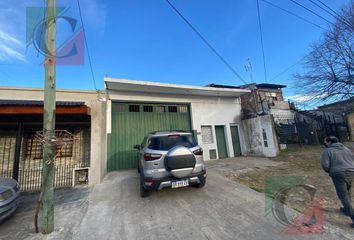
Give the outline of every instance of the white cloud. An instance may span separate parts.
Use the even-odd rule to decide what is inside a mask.
[[[19,46],[23,45],[19,40],[2,30],[0,28],[0,41],[10,44],[14,44]]]
[[[320,96],[312,95],[301,94],[298,94],[291,96],[286,99],[288,100],[299,103],[303,103],[315,100],[319,100],[321,98],[326,96],[324,95],[318,95]]]
[[[310,100],[314,97],[309,95],[296,94],[296,95],[291,96],[287,98],[288,100],[298,102],[305,102]]]
[[[25,62],[26,62],[26,59],[25,55],[20,52],[23,47],[23,45],[18,39],[11,35],[0,29],[0,61],[19,60]]]
[[[24,38],[20,37],[23,35],[25,27],[25,9],[22,2],[15,6],[12,1],[6,0],[1,1],[0,8],[0,62],[12,62],[14,61],[27,62],[25,54]]]
[[[7,60],[14,60],[12,59],[19,60],[25,62],[26,62],[26,58],[23,54],[11,47],[2,43],[0,39],[0,60],[6,61]]]

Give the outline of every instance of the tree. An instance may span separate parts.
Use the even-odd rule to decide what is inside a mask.
[[[354,3],[352,0],[349,5],[342,8],[336,16],[336,21],[324,34],[321,40],[313,44],[309,53],[303,60],[304,73],[298,73],[294,76],[297,81],[296,85],[300,89],[299,91],[307,96],[311,96],[311,100],[332,100],[347,99],[354,96],[354,79],[353,77],[354,71]]]

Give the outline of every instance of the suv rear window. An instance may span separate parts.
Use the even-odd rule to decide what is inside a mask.
[[[153,137],[150,139],[148,148],[152,149],[153,150],[159,150],[166,151],[176,146],[185,146],[183,147],[191,148],[197,146],[197,145],[192,135],[167,135],[169,136],[165,136]]]

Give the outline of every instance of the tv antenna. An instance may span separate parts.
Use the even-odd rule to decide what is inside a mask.
[[[244,65],[246,72],[248,72],[250,79],[251,82],[253,82],[252,68],[252,64],[250,58],[247,58],[245,65]]]

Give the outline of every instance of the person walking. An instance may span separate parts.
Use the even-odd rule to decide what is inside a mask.
[[[323,170],[327,172],[332,179],[334,185],[336,190],[337,195],[343,206],[340,209],[340,211],[351,218],[353,222],[350,227],[354,228],[354,210],[351,201],[351,190],[354,178],[354,156],[350,149],[349,149],[341,143],[339,142],[338,138],[333,136],[329,136],[324,139],[324,144],[326,148],[323,152],[320,161]]]

